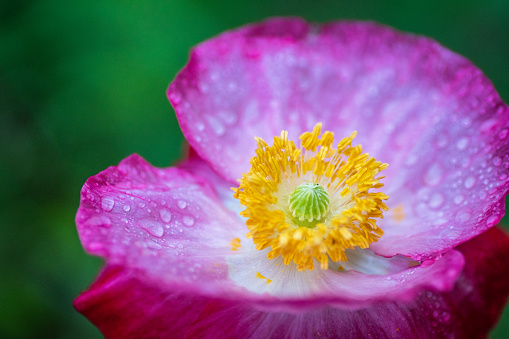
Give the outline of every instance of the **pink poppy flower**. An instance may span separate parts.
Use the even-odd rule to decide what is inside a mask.
[[[106,266],[92,286],[77,298],[74,305],[108,337],[264,338],[353,337],[393,338],[430,337],[484,337],[497,321],[509,292],[509,238],[495,226],[504,215],[504,200],[509,188],[509,110],[486,77],[472,63],[427,38],[404,33],[372,23],[347,21],[313,26],[299,19],[273,19],[227,32],[195,47],[188,63],[171,84],[167,92],[191,149],[188,159],[174,168],[158,169],[135,154],[87,180],[81,192],[81,203],[75,220],[85,251],[106,259]]]

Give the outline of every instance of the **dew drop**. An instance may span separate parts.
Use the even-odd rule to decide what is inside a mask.
[[[182,209],[186,208],[187,204],[185,201],[181,200],[178,201],[178,206],[181,210]]]
[[[169,94],[170,101],[171,99],[174,104],[179,104],[181,102],[182,98],[181,94],[176,92],[172,92],[174,93]]]
[[[149,241],[148,243],[147,241],[147,247],[153,249],[157,250],[162,248],[163,247],[159,244],[153,241]]]
[[[164,230],[162,225],[152,220],[140,220],[139,223],[140,227],[147,231],[150,234],[157,237],[162,237]]]
[[[424,179],[426,184],[430,186],[435,186],[439,184],[442,178],[442,169],[439,164],[435,164],[431,166],[426,174]]]
[[[102,227],[107,228],[111,227],[111,219],[105,216],[97,216],[89,219],[85,222],[85,225],[91,227]]]
[[[237,119],[237,115],[235,114],[231,111],[221,111],[219,114],[219,115],[225,123],[226,124],[231,126],[232,125],[236,123]]]
[[[434,193],[431,197],[429,204],[430,207],[434,209],[437,208],[443,204],[444,200],[444,196],[440,193]]]
[[[198,122],[196,125],[197,130],[201,132],[202,131],[204,131],[205,127],[205,126],[202,122]]]
[[[102,250],[104,246],[102,243],[98,242],[91,242],[90,244],[89,242],[87,246],[89,251],[93,252]]]
[[[160,216],[162,221],[166,223],[169,223],[171,221],[172,217],[172,215],[170,211],[164,208],[160,210]]]
[[[131,208],[130,205],[125,205],[124,204],[123,209],[125,212],[129,212]]]
[[[492,131],[492,130],[498,123],[497,119],[493,118],[491,119],[489,119],[483,122],[480,127],[481,131],[485,132]]]
[[[464,210],[466,211],[461,211],[457,214],[456,219],[458,222],[462,223],[466,222],[471,219],[471,214],[469,210]]]
[[[485,200],[487,196],[487,195],[486,191],[482,190],[484,191],[480,191],[479,194],[479,199],[481,200]]]
[[[505,128],[499,132],[498,136],[500,140],[504,140],[508,137],[509,133],[509,129]]]
[[[214,133],[218,136],[222,136],[225,134],[226,130],[222,123],[216,118],[216,117],[208,115],[207,118],[208,122]]]
[[[145,207],[145,203],[140,202],[139,205],[140,208],[144,208]]]
[[[464,196],[461,194],[458,195],[454,197],[454,202],[457,204],[461,204],[464,200]]]
[[[475,185],[476,181],[477,180],[473,177],[471,176],[466,179],[464,184],[465,188],[470,189]]]
[[[492,159],[494,160],[492,160],[494,165],[496,166],[500,166],[502,162],[502,159],[499,157],[497,156]]]
[[[500,220],[499,216],[497,215],[494,215],[490,216],[487,220],[487,225],[491,227],[492,226],[496,225]]]
[[[189,227],[193,226],[195,222],[193,217],[189,216],[184,216],[182,220],[184,224],[185,225]]]
[[[111,197],[103,197],[101,200],[101,207],[103,210],[108,212],[112,210],[114,206],[115,202],[114,201]]]
[[[467,137],[462,137],[457,141],[456,146],[458,150],[463,150],[468,146],[469,140]]]
[[[435,144],[436,148],[441,149],[445,148],[447,146],[448,142],[448,138],[446,134],[441,133],[436,137],[435,142]]]

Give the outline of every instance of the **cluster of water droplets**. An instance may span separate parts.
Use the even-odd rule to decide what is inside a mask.
[[[454,330],[454,326],[448,304],[446,302],[440,295],[431,291],[420,291],[418,297],[420,309],[421,313],[432,319],[430,324],[432,328],[431,330],[432,334],[436,334],[447,335],[449,331]]]
[[[83,194],[82,199],[97,206],[94,211],[96,215],[89,216],[84,224],[86,228],[83,232],[89,234],[98,231],[112,242],[119,241],[125,244],[134,243],[137,247],[148,250],[143,254],[157,254],[149,250],[158,250],[164,247],[174,249],[173,253],[177,255],[182,254],[187,241],[185,235],[185,230],[194,226],[199,218],[200,207],[192,205],[177,193],[167,197],[163,200],[156,196],[152,199],[148,197],[140,198],[141,194],[131,191],[126,191],[116,195],[106,193],[101,197],[90,192]],[[103,248],[104,244],[93,242],[90,247],[98,249]],[[126,236],[120,236],[121,232]]]
[[[421,158],[418,151],[410,154],[405,164],[405,170],[410,172],[425,163],[423,174],[421,177],[422,185],[416,195],[418,200],[415,210],[416,215],[422,220],[428,220],[432,227],[439,228],[445,227],[454,232],[455,224],[469,223],[473,228],[480,227],[493,226],[499,222],[503,214],[501,203],[503,189],[500,187],[506,184],[509,165],[509,155],[500,149],[509,135],[509,131],[506,127],[493,134],[500,122],[497,117],[488,117],[474,121],[469,117],[460,118],[453,115],[441,121],[434,133],[430,133],[429,140],[425,144],[429,145],[435,149]],[[420,180],[415,175],[411,180]],[[435,156],[430,161],[429,155]]]

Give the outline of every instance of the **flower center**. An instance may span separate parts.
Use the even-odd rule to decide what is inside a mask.
[[[320,220],[328,209],[329,203],[329,194],[321,185],[313,183],[305,183],[298,186],[291,194],[289,200],[289,208],[294,218],[295,223],[300,226],[309,227],[310,223]]]
[[[351,146],[356,132],[341,140],[333,147],[334,137],[332,132],[327,131],[321,134],[321,122],[310,132],[303,133],[300,137],[301,144],[298,149],[292,140],[288,140],[288,132],[282,131],[280,136],[274,137],[274,143],[270,147],[262,138],[255,138],[258,145],[255,156],[250,160],[251,170],[243,175],[238,188],[234,188],[235,196],[246,208],[240,214],[247,218],[246,225],[249,231],[246,237],[251,238],[259,251],[270,247],[267,257],[271,259],[282,256],[286,265],[295,262],[299,270],[313,270],[316,261],[323,270],[328,268],[330,259],[334,262],[346,261],[345,249],[366,248],[382,236],[383,232],[376,224],[377,218],[382,218],[382,210],[388,209],[384,202],[389,197],[381,192],[372,192],[384,186],[378,181],[384,177],[378,175],[387,165],[362,152],[362,146]]]

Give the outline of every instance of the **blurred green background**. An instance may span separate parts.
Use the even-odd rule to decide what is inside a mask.
[[[165,90],[176,73],[186,62],[189,50],[192,46],[225,30],[271,16],[295,15],[319,22],[346,19],[374,20],[402,30],[430,36],[451,49],[467,57],[484,70],[507,102],[509,95],[509,0],[402,1],[372,1],[278,0],[238,1],[184,0],[150,1],[100,0],[74,1],[52,0],[18,0],[0,2],[0,188],[0,321],[0,338],[44,337],[59,338],[101,338],[100,333],[72,308],[72,300],[93,280],[101,265],[101,260],[84,254],[75,229],[74,217],[79,201],[79,192],[86,179],[132,153],[138,153],[156,166],[168,166],[180,158],[183,141],[174,113],[165,96]],[[509,332],[509,310],[492,334],[492,338],[506,338]]]

